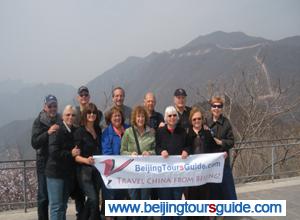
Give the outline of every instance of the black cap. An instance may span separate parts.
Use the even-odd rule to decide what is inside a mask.
[[[85,92],[89,93],[89,91],[87,87],[85,86],[81,86],[80,88],[79,86],[78,93],[79,94],[80,94],[85,91]]]
[[[46,105],[51,105],[49,104],[57,103],[57,98],[53,95],[50,94],[46,96],[44,102]]]
[[[186,91],[184,89],[180,88],[178,89],[176,89],[174,93],[174,96],[187,96]]]

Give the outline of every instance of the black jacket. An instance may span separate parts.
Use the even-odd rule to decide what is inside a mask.
[[[219,148],[218,152],[222,152],[227,151],[228,154],[229,149],[231,149],[234,145],[234,137],[232,129],[232,127],[229,120],[225,117],[222,114],[219,119],[215,122],[214,122],[212,118],[210,118],[207,120],[207,124],[211,130],[212,135],[217,138],[221,140],[222,140],[222,144]]]
[[[47,177],[56,178],[75,177],[75,168],[76,164],[71,152],[74,147],[75,148],[73,135],[74,131],[73,127],[71,128],[71,132],[68,131],[64,123],[61,123],[58,132],[52,133],[49,137],[49,154],[47,162],[46,167],[45,173]]]
[[[186,106],[185,107],[185,108],[182,114],[178,111],[177,112],[179,116],[178,124],[183,128],[187,130],[188,128],[189,130],[190,124],[189,117],[191,109],[190,107]]]
[[[198,132],[198,135],[191,127],[188,131],[187,138],[188,147],[189,145],[191,150],[190,154],[210,153],[212,153],[217,152],[218,148],[212,136],[210,131],[203,128]],[[195,139],[198,138],[199,138],[200,143]]]
[[[160,155],[163,150],[167,150],[169,155],[181,155],[181,154],[183,150],[187,151],[188,153],[190,152],[190,148],[187,142],[187,135],[185,129],[177,125],[175,129],[172,134],[168,129],[166,124],[164,127],[158,128],[157,132],[156,133],[156,146],[155,150],[157,155]]]
[[[156,130],[158,129],[160,123],[163,122],[164,122],[164,118],[162,114],[158,112],[155,111],[150,115],[148,124],[150,128],[152,128]]]
[[[58,113],[55,118],[50,118],[45,111],[41,111],[38,116],[35,120],[33,124],[32,131],[31,143],[32,147],[36,150],[37,159],[36,164],[38,173],[44,173],[47,160],[48,156],[48,129],[53,125],[61,122],[61,117]]]
[[[101,139],[102,133],[100,127],[97,126],[96,132],[98,136],[95,140],[92,135],[88,132],[84,126],[80,126],[75,132],[74,135],[74,139],[75,145],[77,145],[80,149],[80,155],[87,158],[87,157],[95,155],[100,155],[102,151],[101,143]],[[98,172],[94,166],[83,164],[79,164],[78,168],[77,169],[77,174],[80,182],[81,181],[91,181],[95,172],[97,173]]]

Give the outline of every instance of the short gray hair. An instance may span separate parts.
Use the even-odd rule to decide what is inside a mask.
[[[167,108],[166,106],[164,117],[165,122],[167,122],[167,119],[170,114],[176,114],[177,116],[177,122],[179,118],[179,117],[178,113],[175,107],[173,106],[168,106]]]
[[[76,114],[76,110],[74,106],[70,105],[66,105],[63,111],[63,115],[65,115],[65,114],[68,110],[72,110],[72,113],[75,114]]]

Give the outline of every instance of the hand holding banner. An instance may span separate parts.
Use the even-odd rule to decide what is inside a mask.
[[[107,188],[115,189],[134,188],[153,188],[176,187],[195,186],[204,184],[209,182],[218,183],[222,182],[224,162],[224,153],[214,153],[210,154],[191,155],[186,159],[182,160],[180,156],[169,156],[166,160],[160,156],[138,156],[134,157],[130,156],[94,156],[96,167],[100,173]]]

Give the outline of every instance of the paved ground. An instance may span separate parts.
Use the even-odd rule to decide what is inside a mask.
[[[293,220],[300,220],[300,177],[295,177],[297,178],[292,178],[277,180],[273,183],[270,181],[259,182],[247,184],[239,185],[237,187],[238,199],[259,200],[266,200],[271,199],[273,200],[282,199],[287,201],[287,217],[254,217],[236,218],[233,219],[245,220],[257,220],[255,219],[278,220],[284,219]],[[27,214],[22,211],[24,210],[19,210],[11,212],[0,212],[0,220],[36,220],[36,209],[30,209]],[[74,204],[69,204],[68,212],[67,216],[67,220],[75,220],[74,215]],[[228,219],[232,219],[234,218],[225,218]]]

